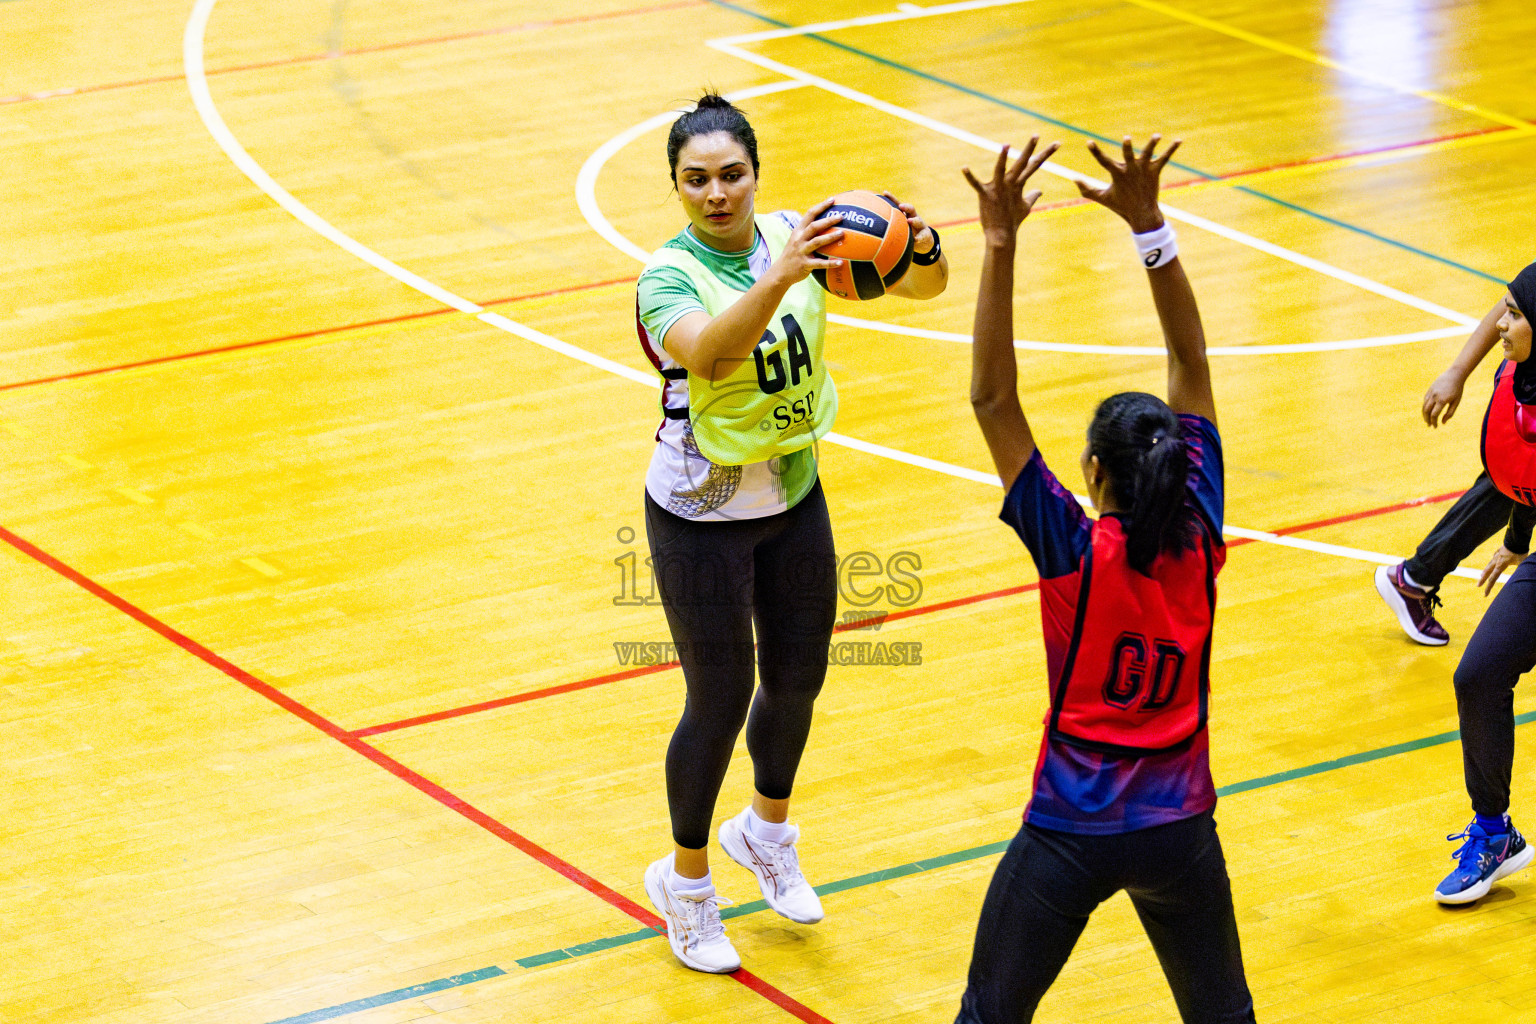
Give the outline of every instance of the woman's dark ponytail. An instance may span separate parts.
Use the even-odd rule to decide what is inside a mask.
[[[682,148],[692,137],[720,132],[730,136],[747,152],[755,177],[759,172],[758,147],[755,133],[744,114],[727,99],[716,92],[708,91],[698,100],[694,110],[682,114],[671,126],[667,144],[667,153],[670,171],[675,185],[678,159]]]
[[[1146,575],[1158,554],[1193,548],[1195,540],[1192,529],[1192,514],[1185,501],[1191,462],[1179,419],[1163,401],[1148,393],[1128,392],[1112,396],[1099,405],[1089,429],[1089,448],[1108,475],[1113,501],[1126,516],[1127,558],[1133,569]]]

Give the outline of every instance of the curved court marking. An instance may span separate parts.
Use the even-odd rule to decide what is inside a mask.
[[[230,131],[211,96],[203,66],[203,39],[216,0],[196,0],[184,34],[183,55],[189,93],[210,135],[237,167],[261,190],[302,223],[371,266],[457,310],[474,315],[479,320],[558,353],[648,387],[660,389],[658,376],[602,357],[494,313],[408,271],[351,238],[305,206],[261,168]],[[999,476],[831,432],[824,436],[824,441],[940,474],[1001,488]],[[1227,525],[1223,531],[1229,535],[1377,564],[1395,564],[1400,558],[1375,552],[1325,544]],[[773,83],[730,94],[734,100],[796,88],[795,81]],[[922,117],[900,108],[891,108],[911,118]],[[840,322],[863,327],[861,323],[840,317]],[[1412,304],[1424,302],[1397,292]],[[797,71],[789,78],[813,77]],[[1446,309],[1446,317],[1462,317]],[[1229,230],[1213,224],[1212,229]],[[1374,288],[1386,288],[1367,281]],[[1269,246],[1253,238],[1258,245]]]
[[[1456,311],[1218,223],[1163,203],[1161,209],[1168,219],[1182,222],[1388,299],[1469,328],[1477,324],[1478,320]],[[834,94],[995,154],[1000,150],[1002,144],[974,133],[871,96],[794,67],[712,39],[707,45],[747,62]],[[1048,160],[1041,169],[1063,179],[1103,188],[1107,183]]]
[[[1193,14],[1153,0],[1124,0],[1144,9],[1348,75],[1400,94],[1418,98],[1513,128],[1530,130],[1535,123],[1430,90],[1425,90],[1349,64],[1218,21]],[[1032,2],[1034,0],[964,0],[960,2],[923,7],[903,4],[899,12],[792,26],[753,12],[740,11],[783,26],[779,28],[721,38],[718,42],[729,44],[761,42],[853,28]]]
[[[806,37],[908,75],[928,81],[1112,146],[1119,146],[1121,140],[1103,135],[957,82],[840,42],[824,34],[813,34]],[[1232,185],[1233,191],[1249,195],[1284,207],[1300,214],[1477,276],[1502,287],[1505,279],[1352,223],[1341,220],[1245,185]],[[791,27],[778,20],[723,0],[707,0],[711,4],[784,28]],[[1170,166],[1210,179],[1220,178],[1178,161],[1172,161]],[[1509,137],[1525,137],[1536,132],[1536,125],[1528,129],[1510,129]]]
[[[1477,321],[1370,280],[1164,205],[1162,210],[1172,219],[1181,219],[1244,244],[1453,321],[1457,326],[1393,335],[1339,341],[1247,346],[1212,346],[1207,349],[1208,356],[1249,356],[1336,351],[1390,346],[1463,335]],[[595,196],[596,183],[606,163],[623,148],[645,134],[670,123],[681,112],[674,110],[658,114],[622,131],[595,149],[580,169],[575,183],[577,206],[593,230],[613,246],[643,264],[649,261],[650,253],[621,234],[603,212]],[[1014,340],[1015,349],[1076,354],[1165,356],[1163,346],[1132,346]],[[970,344],[971,335],[897,325],[831,313],[827,320],[850,327],[910,337]],[[1062,176],[1100,186],[1104,184],[1050,162],[1042,168]],[[791,88],[803,85],[821,86],[825,80],[807,74],[804,81],[794,78],[780,85]],[[976,144],[995,153],[1002,145],[953,128]]]

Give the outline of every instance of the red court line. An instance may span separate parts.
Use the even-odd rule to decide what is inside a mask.
[[[676,660],[549,687],[475,704],[367,727],[351,732],[353,737],[364,737],[461,717],[480,712],[669,670],[680,667]],[[1460,497],[1464,490],[1410,500],[1274,530],[1275,536],[1286,536],[1334,525],[1380,516],[1418,506],[1440,503]],[[1038,589],[1040,584],[1036,582],[888,613],[879,620],[883,623],[1018,595]],[[862,623],[852,622],[834,625],[834,633],[859,630]],[[1258,542],[1250,538],[1233,538],[1226,546],[1232,548]]]
[[[619,672],[549,687],[462,707],[354,730],[352,736],[365,737],[454,718],[547,697],[659,672],[678,667],[678,662],[673,661],[654,665],[642,666]]]
[[[287,711],[356,752],[425,795],[477,825],[646,926],[664,934],[666,925],[659,917],[445,789],[190,638],[7,529],[0,527],[1,540],[143,625],[201,661]],[[744,969],[731,976],[742,985],[775,1003],[809,1024],[832,1024],[829,1020]]]
[[[1292,526],[1272,531],[1275,536],[1286,536],[1334,525],[1361,520],[1424,505],[1435,504],[1458,498],[1466,492],[1462,490],[1433,496],[1416,498],[1394,504]],[[1228,542],[1227,547],[1235,547],[1258,542],[1251,538],[1237,538]]]
[[[48,377],[4,384],[0,384],[0,391],[9,390],[101,375],[147,366],[182,361],[216,354],[268,346],[294,341],[449,314],[458,311],[448,307],[441,307],[436,309],[392,317],[341,325],[277,337],[257,340],[159,357],[128,363],[90,369]],[[635,281],[636,275],[617,278],[488,301],[480,304],[486,308],[595,289]]]
[[[350,56],[565,26],[703,6],[703,0],[678,0],[670,3],[587,15],[527,22],[438,37],[411,40],[354,49],[313,54],[208,70],[206,76],[213,76],[332,60]],[[123,89],[185,80],[182,73],[76,87],[66,87],[0,98],[0,105],[11,104]]]
[[[106,374],[146,366],[192,359],[204,356],[271,345],[291,341],[446,314],[455,310],[444,308],[390,318],[351,323],[302,333],[199,350],[128,363],[0,385],[2,391]],[[1237,172],[1212,178],[1195,178],[1168,184],[1166,190],[1190,185],[1230,180],[1286,168],[1393,151],[1474,136],[1515,130],[1502,125],[1408,143],[1404,143]],[[603,287],[636,280],[635,275],[490,301],[481,305],[489,307]],[[1075,198],[1036,206],[1035,212],[1085,205],[1090,200]],[[978,217],[965,217],[933,224],[939,229],[977,223]],[[693,6],[699,0],[688,0],[672,6]],[[512,31],[512,28],[486,31]]]
[[[678,668],[680,662],[668,661],[540,689],[470,705],[363,728],[352,732],[354,737],[365,737],[456,718],[521,703]],[[882,616],[880,622],[906,618],[1027,592],[1038,588],[1038,582],[982,594],[973,595],[925,606],[894,611]],[[834,626],[834,634],[862,629],[862,623],[843,623]]]

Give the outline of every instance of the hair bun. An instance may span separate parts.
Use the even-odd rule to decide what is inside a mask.
[[[733,104],[723,96],[714,92],[708,92],[697,101],[696,108],[700,110],[707,109],[734,109]]]

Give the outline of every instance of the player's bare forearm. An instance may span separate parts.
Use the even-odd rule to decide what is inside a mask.
[[[1168,353],[1168,403],[1175,412],[1197,414],[1215,422],[1215,409],[1203,327],[1195,296],[1180,259],[1176,257],[1169,263],[1147,273]]]
[[[753,284],[735,303],[714,317],[702,312],[690,313],[680,318],[668,331],[663,346],[675,360],[696,376],[711,380],[722,380],[749,359],[792,282],[784,282],[770,271]]]
[[[1450,367],[1464,383],[1492,350],[1499,344],[1500,338],[1497,324],[1506,309],[1502,297],[1474,329]]]
[[[1426,423],[1433,428],[1449,421],[1458,409],[1463,396],[1466,381],[1500,339],[1497,325],[1506,307],[1501,300],[1476,326],[1449,368],[1442,373],[1431,383],[1422,400],[1421,414]]]
[[[1018,397],[1016,356],[1013,345],[1012,293],[1013,289],[1015,246],[1011,241],[1006,244],[986,244],[973,329],[971,404],[1004,488],[1009,488],[1037,447]]]
[[[1015,252],[1020,227],[1041,195],[1039,190],[1024,191],[1027,181],[1058,148],[1057,142],[1040,149],[1038,136],[1033,136],[1010,167],[1008,160],[1010,146],[1000,148],[991,180],[982,184],[966,166],[961,172],[977,194],[984,245],[984,253],[973,332],[971,403],[1003,485],[1009,489],[1035,450],[1035,441],[1018,399],[1016,358],[1013,343],[1013,289]]]

